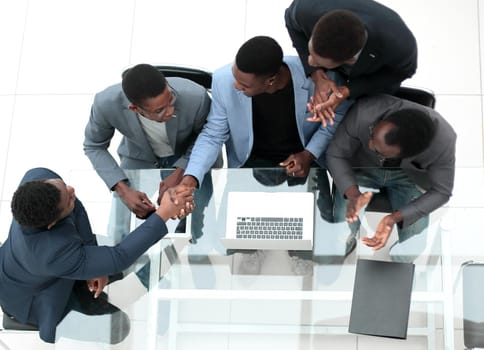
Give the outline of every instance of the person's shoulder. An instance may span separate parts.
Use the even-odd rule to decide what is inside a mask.
[[[216,69],[213,74],[213,79],[218,81],[222,80],[226,80],[228,79],[233,80],[232,67],[233,63],[230,63]]]
[[[288,66],[293,75],[301,75],[305,77],[306,75],[304,71],[304,68],[300,59],[299,56],[284,56],[283,58],[283,62]]]
[[[36,168],[29,169],[25,174],[21,182],[21,184],[28,182],[40,180],[54,179],[61,178],[58,174],[51,170],[47,168],[40,167],[36,167]]]
[[[100,103],[113,101],[125,98],[124,92],[122,90],[121,83],[118,83],[107,87],[95,95],[95,103]]]
[[[206,89],[201,85],[189,79],[178,77],[166,77],[167,81],[170,86],[175,90],[177,94],[186,95],[201,95],[206,93]]]
[[[373,111],[378,110],[383,110],[385,111],[389,109],[397,108],[403,104],[404,100],[394,96],[386,94],[373,94],[375,95],[370,95],[358,98],[356,102],[355,101],[355,106],[363,110],[368,109]]]

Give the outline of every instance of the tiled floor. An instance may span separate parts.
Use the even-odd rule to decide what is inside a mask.
[[[291,0],[179,0],[175,1],[135,0],[85,0],[80,2],[60,0],[18,0],[0,2],[0,44],[2,48],[0,71],[0,103],[1,117],[0,142],[0,241],[6,237],[10,220],[9,202],[20,178],[29,167],[42,166],[53,168],[76,188],[80,198],[110,195],[98,178],[89,178],[89,186],[77,182],[87,180],[77,174],[92,167],[82,151],[83,133],[94,93],[120,80],[120,74],[127,66],[141,62],[185,64],[212,70],[231,61],[240,44],[254,35],[265,34],[277,38],[287,54],[295,54],[284,26],[283,12]],[[419,67],[416,75],[404,84],[432,89],[437,95],[437,109],[453,126],[458,133],[457,164],[458,168],[470,168],[469,173],[462,171],[456,181],[456,190],[452,203],[465,208],[456,212],[459,229],[452,243],[463,258],[482,255],[482,241],[475,242],[482,233],[482,224],[474,217],[482,217],[484,206],[482,200],[482,173],[474,170],[483,167],[483,62],[484,30],[481,25],[484,15],[484,5],[478,0],[381,0],[386,5],[398,11],[416,36],[419,47]],[[3,341],[12,349],[41,349],[50,347],[38,341],[36,336],[0,334],[0,349]],[[105,215],[93,218],[102,228]],[[379,346],[365,344],[366,340],[359,343],[360,349]],[[88,194],[79,189],[92,187]],[[351,343],[354,338],[340,340]],[[194,339],[186,345],[193,345]]]

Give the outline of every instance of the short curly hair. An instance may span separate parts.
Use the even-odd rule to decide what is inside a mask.
[[[11,203],[11,210],[14,218],[20,225],[33,228],[44,228],[58,219],[61,213],[59,206],[60,198],[61,194],[59,189],[54,185],[50,183],[41,181],[31,181],[20,186],[14,193]]]
[[[239,70],[245,73],[254,74],[260,76],[271,76],[277,73],[283,64],[283,51],[281,47],[273,38],[266,36],[255,36],[244,43],[239,49],[236,55],[235,62]]]
[[[147,64],[140,64],[128,69],[122,73],[122,89],[128,100],[133,104],[141,106],[146,99],[156,97],[164,92],[167,86],[167,81],[163,73],[154,66]]]
[[[396,111],[390,114],[383,119],[383,121],[392,123],[394,127],[389,130],[385,135],[385,143],[388,145],[398,145],[401,150],[401,158],[410,157],[418,154],[428,148],[434,136],[436,127],[430,116],[425,111],[409,108]]]
[[[334,10],[322,15],[313,28],[311,38],[312,47],[314,51],[318,56],[331,59],[336,62],[343,62],[355,56],[361,50],[364,45],[366,35],[366,31],[364,26],[360,19],[350,11],[346,10]]]

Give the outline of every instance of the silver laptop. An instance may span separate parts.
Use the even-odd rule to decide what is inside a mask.
[[[313,236],[314,195],[310,192],[229,192],[227,202],[226,232],[222,242],[227,249],[253,249],[276,250],[312,250]]]

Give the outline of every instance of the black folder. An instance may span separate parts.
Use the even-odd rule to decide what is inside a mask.
[[[401,263],[359,259],[357,264],[349,326],[349,332],[359,334],[406,339],[407,333],[412,287],[415,266],[411,263]]]

